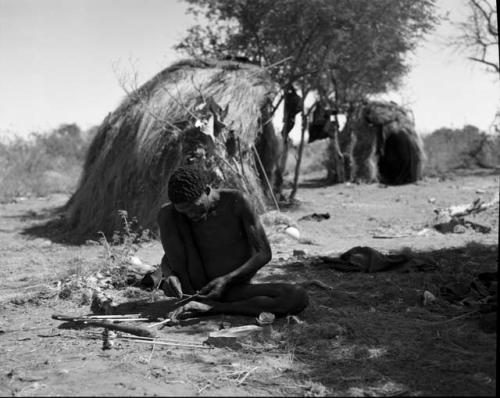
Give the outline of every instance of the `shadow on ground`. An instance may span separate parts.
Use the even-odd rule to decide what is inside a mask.
[[[311,387],[310,395],[328,394],[361,396],[436,395],[465,395],[496,396],[496,320],[497,280],[492,278],[483,295],[491,293],[490,302],[480,297],[482,289],[477,283],[478,275],[497,272],[498,245],[486,245],[473,242],[461,247],[419,252],[404,251],[406,255],[428,260],[437,266],[432,269],[422,267],[420,272],[415,269],[394,268],[388,271],[374,273],[358,272],[340,272],[318,257],[306,257],[280,261],[276,259],[257,274],[255,283],[270,282],[287,282],[301,285],[308,291],[310,305],[294,319],[280,318],[274,321],[272,334],[266,339],[244,341],[243,347],[233,356],[241,359],[243,354],[266,361],[275,355],[293,359],[277,373],[262,375],[252,381],[264,385],[269,382],[282,386],[284,393],[296,394],[296,390],[285,388],[291,378],[298,385]],[[233,326],[255,324],[254,317],[220,315],[187,319],[176,326],[166,326],[158,331],[159,336],[188,335],[207,336],[210,331],[217,330],[224,321]],[[176,300],[162,298],[153,302],[142,299],[152,293],[142,290],[142,296],[133,296],[116,307],[117,314],[140,313],[152,318],[163,318],[176,304]],[[74,324],[63,324],[60,328],[75,328]],[[490,304],[492,311],[486,312],[484,304]]]
[[[55,213],[52,218],[41,223],[25,228],[21,233],[23,235],[35,238],[44,238],[56,243],[70,245],[80,245],[84,243],[86,239],[81,236],[74,235],[68,230],[68,226],[63,214],[61,213]],[[99,236],[95,235],[94,239],[97,240]]]
[[[21,229],[21,235],[31,238],[42,238],[47,239],[55,243],[78,245],[85,242],[85,238],[72,234],[68,227],[64,214],[64,205],[57,207],[48,207],[35,210],[26,210],[12,214],[0,216],[4,219],[16,220],[28,226]],[[15,232],[19,229],[15,227],[10,230],[8,229],[2,230],[2,232]]]
[[[71,229],[65,216],[65,208],[63,206],[55,208],[48,208],[37,211],[39,212],[29,211],[16,215],[6,217],[17,218],[24,222],[28,221],[31,225],[23,229],[21,233],[22,235],[33,238],[44,238],[56,243],[68,245],[79,245],[83,244],[88,240],[93,240],[98,241],[100,236],[98,233],[85,236],[75,234]]]
[[[464,247],[413,253],[420,258],[427,258],[437,264],[437,269],[421,272],[408,272],[398,269],[376,273],[351,272],[345,273],[331,269],[323,262],[308,258],[290,263],[276,264],[276,273],[259,278],[259,282],[282,281],[299,283],[307,289],[310,297],[310,305],[299,317],[305,323],[281,329],[297,361],[306,365],[307,371],[296,377],[322,384],[331,392],[353,395],[409,395],[413,394],[436,395],[496,395],[496,331],[497,283],[496,278],[498,246],[470,243]],[[488,300],[477,292],[477,275],[494,272],[494,278],[489,285]]]
[[[301,188],[320,188],[329,186],[333,185],[332,183],[327,180],[329,179],[323,178],[312,178],[308,179],[305,179],[298,183],[298,187]]]
[[[258,272],[255,283],[272,282],[285,282],[299,284],[308,291],[310,305],[295,319],[278,318],[273,325],[274,334],[267,340],[244,341],[244,351],[262,355],[273,355],[267,351],[289,354],[294,358],[290,369],[274,378],[273,382],[285,381],[292,374],[297,383],[318,389],[322,386],[331,394],[363,396],[398,395],[467,395],[494,396],[496,392],[496,345],[497,271],[498,245],[487,245],[471,242],[467,246],[420,252],[404,251],[404,255],[432,263],[433,267],[408,268],[400,267],[377,273],[337,271],[319,257],[307,257],[284,261],[274,260],[272,264]],[[176,326],[165,326],[159,333],[206,336],[208,331],[216,330],[222,322],[228,322],[233,326],[256,323],[254,318],[222,315],[187,319]],[[161,300],[157,301],[133,300],[120,304],[115,311],[120,314],[140,313],[152,318],[162,318],[176,306],[176,300]],[[483,286],[478,285],[479,275],[490,275]]]

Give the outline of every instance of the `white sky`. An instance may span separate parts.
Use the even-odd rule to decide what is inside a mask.
[[[83,129],[99,124],[107,114],[116,107],[124,95],[115,71],[128,74],[135,69],[139,74],[139,84],[181,57],[171,49],[184,35],[187,28],[194,23],[193,17],[185,14],[186,4],[173,0],[0,0],[0,137],[46,131],[63,123],[78,123]],[[473,124],[484,130],[488,129],[500,101],[498,76],[486,72],[479,66],[467,60],[464,54],[453,52],[444,40],[453,30],[446,23],[421,46],[412,58],[413,69],[405,81],[404,87],[390,97],[413,108],[418,131],[429,132],[440,127],[461,127],[465,124]],[[464,0],[440,0],[441,11],[449,11],[452,19],[462,19],[464,14]]]

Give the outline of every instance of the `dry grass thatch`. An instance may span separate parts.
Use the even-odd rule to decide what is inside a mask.
[[[211,183],[216,186],[239,188],[251,193],[258,207],[263,207],[263,191],[257,172],[252,146],[263,136],[263,125],[267,120],[267,112],[277,89],[264,70],[253,65],[224,61],[185,60],[168,67],[142,86],[128,95],[119,107],[105,118],[89,148],[79,186],[67,205],[67,216],[71,229],[78,235],[94,234],[99,231],[109,234],[120,227],[119,209],[126,210],[130,217],[135,217],[143,228],[156,229],[156,217],[161,204],[167,201],[167,182],[174,169],[189,162],[200,164],[211,171]],[[194,125],[208,115],[202,114],[212,99],[223,110],[225,129],[213,140]]]
[[[422,140],[416,132],[413,117],[403,108],[393,102],[377,101],[370,101],[357,111],[349,121],[344,132],[349,137],[341,143],[342,149],[350,158],[350,169],[351,179],[355,181],[374,182],[380,181],[387,184],[396,185],[414,182],[421,179],[423,164],[425,157]]]

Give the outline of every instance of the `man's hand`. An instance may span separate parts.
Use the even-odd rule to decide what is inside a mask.
[[[199,298],[204,299],[216,300],[220,300],[222,296],[225,292],[229,283],[229,278],[222,276],[214,279],[205,286],[199,291]]]
[[[213,308],[211,307],[213,306],[195,301],[191,301],[169,313],[168,316],[172,323],[179,323],[179,317],[181,318],[185,317],[190,314],[194,315],[194,314],[206,312]]]
[[[173,275],[172,275],[163,280],[161,287],[164,292],[166,296],[173,297],[182,298],[183,294],[181,284],[179,278]]]

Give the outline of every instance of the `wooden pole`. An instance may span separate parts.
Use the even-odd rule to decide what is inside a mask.
[[[301,112],[302,119],[301,138],[299,146],[297,159],[295,167],[295,171],[293,185],[289,198],[290,201],[294,200],[297,192],[298,186],[298,181],[300,172],[300,168],[302,157],[305,139],[305,133],[307,126],[307,116],[305,112],[303,106]]]

